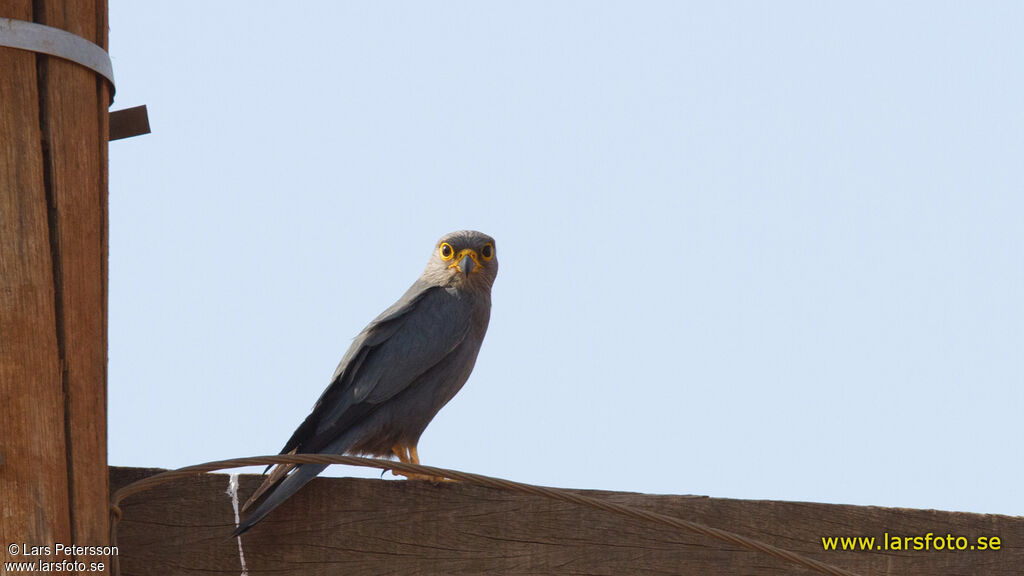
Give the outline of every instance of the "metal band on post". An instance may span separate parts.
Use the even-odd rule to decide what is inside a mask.
[[[8,47],[52,56],[73,62],[89,69],[100,75],[109,82],[111,101],[115,91],[112,64],[109,53],[93,42],[62,29],[26,21],[0,17],[0,47]],[[147,111],[144,106],[123,110],[111,111],[108,139],[115,140],[150,133]]]
[[[71,61],[90,69],[104,77],[110,84],[112,97],[114,90],[114,83],[112,65],[109,54],[100,46],[86,39],[61,29],[31,22],[0,17],[0,47],[7,47],[40,53]]]

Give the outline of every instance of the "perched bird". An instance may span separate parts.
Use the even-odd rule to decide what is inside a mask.
[[[380,314],[354,340],[310,414],[295,431],[280,453],[360,454],[386,458],[394,455],[402,462],[419,464],[417,445],[420,436],[439,410],[461,389],[471,373],[488,326],[491,304],[491,288],[498,270],[495,242],[492,237],[476,231],[456,231],[439,239],[423,273],[397,302]],[[278,465],[245,505],[245,509],[270,490],[268,497],[235,529],[235,536],[245,532],[327,467],[323,465]]]

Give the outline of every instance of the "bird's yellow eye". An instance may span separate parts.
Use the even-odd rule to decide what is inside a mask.
[[[449,243],[445,242],[440,245],[439,250],[439,254],[442,259],[446,261],[450,260],[454,257],[455,251]]]
[[[480,252],[481,255],[484,260],[487,261],[491,260],[494,256],[494,246],[490,243],[486,243],[482,248]]]

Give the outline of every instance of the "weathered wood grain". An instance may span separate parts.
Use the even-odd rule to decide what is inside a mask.
[[[55,325],[54,293],[40,124],[36,58],[32,53],[0,47],[0,459],[0,539],[3,545],[3,559],[8,559],[7,543],[21,541],[51,542],[68,538],[68,497],[64,439],[64,403],[60,377],[60,363]],[[0,16],[32,20],[32,3],[28,0],[0,0]]]
[[[11,555],[8,544],[49,547],[56,544],[103,545],[108,537],[106,441],[106,406],[107,110],[110,95],[105,80],[75,63],[26,51],[0,48],[0,513],[0,538],[3,561],[30,559]],[[0,0],[0,16],[58,27],[106,46],[106,0]]]
[[[514,574],[721,574],[768,575],[809,573],[770,557],[697,536],[543,498],[460,484],[333,478],[318,478],[242,538],[249,574]],[[931,575],[1020,574],[1024,561],[1024,518],[963,513],[790,502],[751,501],[587,491],[589,495],[684,518],[742,534],[866,575]],[[214,474],[173,482],[124,500],[118,534],[122,574],[239,574],[240,564],[236,540],[229,537],[234,525],[227,475]],[[824,552],[821,537],[838,536],[876,536],[886,533],[903,536],[960,534],[974,541],[980,536],[1000,536],[1001,551],[912,551]],[[111,486],[113,490],[158,471],[132,468],[111,468]],[[241,501],[260,483],[257,475],[241,475]]]
[[[40,57],[42,122],[49,198],[51,251],[55,257],[58,341],[63,362],[62,378],[66,397],[66,447],[71,505],[72,542],[83,545],[103,544],[108,536],[108,514],[103,497],[108,493],[106,469],[106,361],[107,357],[105,247],[107,191],[105,180],[106,135],[101,129],[101,116],[106,116],[110,98],[105,93],[106,83],[91,70],[60,58]],[[98,30],[99,14],[106,14],[106,2],[93,0],[57,1],[37,2],[36,18],[39,23],[60,28],[104,46],[106,30]]]

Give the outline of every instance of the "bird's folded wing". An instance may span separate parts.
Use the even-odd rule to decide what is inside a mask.
[[[295,432],[282,452],[297,449],[301,452],[316,452],[321,450],[356,422],[405,389],[421,375],[439,362],[461,343],[470,329],[472,308],[470,302],[440,287],[429,287],[409,297],[412,290],[398,303],[406,302],[401,306],[393,306],[367,327],[353,343],[330,385],[324,392],[306,420]]]

